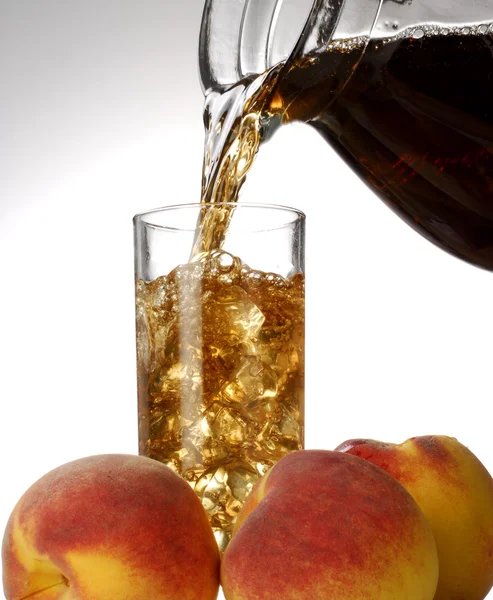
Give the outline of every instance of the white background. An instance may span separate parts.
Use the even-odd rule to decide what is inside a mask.
[[[180,2],[161,0],[0,0],[0,265],[0,453],[1,459],[0,530],[23,491],[46,471],[77,457],[106,452],[137,453],[135,362],[134,351],[132,215],[152,207],[199,200],[202,151],[202,97],[197,76],[196,49],[203,0]],[[411,436],[431,433],[457,436],[493,471],[490,412],[493,387],[491,375],[493,327],[491,308],[493,285],[492,275],[458,261],[429,244],[401,222],[356,179],[315,132],[304,126],[293,126],[281,131],[262,153],[243,192],[243,200],[293,205],[307,213],[307,448],[332,448],[349,437],[369,437],[398,443]]]

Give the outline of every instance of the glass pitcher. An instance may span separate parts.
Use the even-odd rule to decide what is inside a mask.
[[[420,234],[448,252],[484,269],[493,269],[493,0],[273,0],[206,0],[200,44],[200,74],[205,95],[217,103],[217,94],[223,96],[227,110],[206,114],[209,132],[229,124],[245,109],[245,95],[239,92],[249,86],[266,90],[259,110],[261,140],[267,139],[283,122],[304,121],[317,129],[325,139],[379,197]]]

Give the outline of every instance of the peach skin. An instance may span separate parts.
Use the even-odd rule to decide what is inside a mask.
[[[234,535],[224,555],[221,570],[221,578],[226,600],[433,600],[438,577],[438,563],[435,544],[430,528],[421,511],[408,492],[383,470],[361,459],[337,452],[305,450],[291,453],[274,466],[254,488],[240,513]]]
[[[100,455],[77,460],[55,469],[36,482],[23,496],[15,507],[7,525],[2,548],[4,593],[8,600],[215,600],[219,585],[219,554],[216,542],[202,505],[188,484],[164,465],[147,458],[128,455]]]
[[[384,443],[372,440],[350,440],[340,445],[336,450],[363,458],[384,469],[398,480],[412,495],[430,523],[437,545],[440,574],[435,600],[484,600],[493,584],[493,481],[487,470],[474,454],[454,438],[445,436],[423,436],[410,439],[401,444]]]

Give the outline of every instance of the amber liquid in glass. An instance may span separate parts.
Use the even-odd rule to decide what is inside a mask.
[[[289,452],[303,448],[304,330],[304,281],[301,273],[287,279],[277,275],[253,270],[228,253],[219,250],[197,256],[193,262],[178,267],[169,274],[149,283],[137,282],[137,329],[140,453],[162,462],[183,476],[195,490],[208,514],[220,548],[225,550],[237,514],[256,481],[277,461]]]

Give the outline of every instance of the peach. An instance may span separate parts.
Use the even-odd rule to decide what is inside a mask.
[[[430,523],[437,545],[440,573],[435,600],[484,600],[493,584],[493,480],[486,469],[473,453],[454,438],[443,436],[424,436],[410,439],[401,444],[384,443],[371,440],[351,440],[342,444],[337,450],[363,458],[384,469],[398,480],[412,495]]]
[[[176,600],[212,600],[217,597],[219,582],[219,552],[204,509],[193,491],[187,483],[164,465],[147,458],[128,455],[101,455],[81,459],[61,466],[41,478],[24,494],[15,507],[7,525],[2,548],[4,590],[7,600]]]
[[[381,469],[361,459],[337,452],[305,450],[291,453],[274,466],[255,486],[240,513],[232,539],[224,554],[221,570],[221,580],[227,600],[374,600],[433,600],[438,577],[438,562],[434,540],[428,524],[417,504],[401,485]]]

